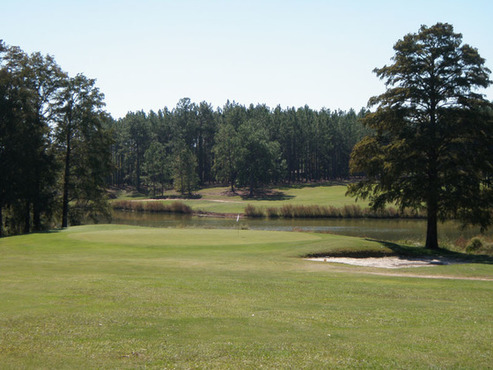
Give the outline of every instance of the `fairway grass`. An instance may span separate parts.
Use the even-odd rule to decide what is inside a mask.
[[[271,189],[272,195],[263,197],[245,198],[239,195],[231,195],[228,187],[215,187],[200,189],[197,194],[202,198],[196,199],[187,199],[182,201],[195,211],[215,213],[229,213],[233,214],[244,213],[245,207],[249,204],[265,209],[271,207],[279,208],[285,205],[300,206],[318,205],[323,206],[341,208],[347,205],[359,205],[364,208],[368,206],[368,202],[359,200],[357,203],[354,198],[344,196],[347,190],[346,185],[299,185]],[[127,199],[144,200],[144,198],[130,198],[120,195],[119,200]],[[162,202],[170,203],[176,200],[170,199]]]
[[[160,229],[110,225],[72,227],[65,231],[0,238],[0,369],[43,368],[363,368],[489,368],[493,362],[493,282],[460,279],[464,277],[493,278],[493,264],[476,264],[400,269],[380,275],[380,269],[311,262],[299,258],[307,254],[344,250],[384,251],[386,247],[375,241],[325,234],[274,232],[243,230]],[[428,275],[455,279],[426,279]]]

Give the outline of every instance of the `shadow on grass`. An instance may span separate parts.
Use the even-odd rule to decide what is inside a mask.
[[[398,257],[445,257],[449,259],[463,262],[487,264],[493,264],[493,256],[481,254],[470,254],[448,250],[442,248],[435,250],[428,249],[423,247],[414,247],[401,245],[385,241],[369,239],[366,240],[377,242],[389,249]]]
[[[200,199],[204,196],[198,193],[193,193],[191,194],[186,194],[182,195],[178,194],[166,195],[154,196],[150,197],[150,199],[159,200],[183,200],[196,199]]]
[[[337,250],[324,253],[320,252],[303,256],[309,258],[332,257],[365,258],[398,257],[399,258],[436,258],[438,259],[445,258],[450,261],[454,261],[465,263],[493,264],[493,256],[485,255],[474,255],[452,251],[445,249],[432,250],[422,247],[406,246],[386,241],[371,239],[364,239],[366,240],[378,243],[386,249],[379,249]]]
[[[60,233],[62,231],[68,229],[66,228],[56,228],[58,229],[53,229],[41,231],[36,232],[34,233],[45,234],[53,234]],[[72,225],[75,226],[79,226],[77,225]]]
[[[266,190],[268,191],[259,191],[254,194],[254,196],[250,197],[249,195],[245,194],[241,195],[242,200],[262,200],[271,201],[288,200],[293,198],[296,196],[288,195],[280,191],[270,191]]]
[[[14,234],[4,235],[0,237],[0,239],[5,239],[19,236],[45,234],[55,234],[60,232],[64,229],[50,229],[48,230],[32,231],[32,232],[25,234],[24,233]]]
[[[351,181],[345,180],[334,180],[330,181],[319,182],[299,183],[295,183],[287,185],[282,185],[277,188],[282,189],[287,189],[285,190],[293,189],[314,188],[320,187],[323,186],[338,186],[342,185],[345,186],[351,183]]]

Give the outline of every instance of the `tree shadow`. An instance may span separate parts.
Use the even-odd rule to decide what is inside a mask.
[[[378,243],[385,248],[380,250],[376,249],[360,250],[338,250],[327,252],[321,252],[309,254],[303,257],[313,258],[328,257],[365,258],[371,258],[394,257],[404,259],[429,259],[430,264],[440,265],[454,263],[466,263],[489,264],[493,264],[493,257],[488,255],[474,255],[442,249],[432,250],[421,247],[407,246],[385,241],[367,238],[365,240]]]
[[[204,196],[198,193],[193,193],[191,194],[186,194],[180,195],[182,194],[162,195],[150,197],[150,199],[161,200],[183,200],[196,199],[200,199]]]
[[[53,228],[55,229],[51,229],[32,231],[27,234],[22,234],[8,235],[11,236],[27,235],[40,234],[54,234],[59,233],[67,229],[59,228]],[[80,226],[78,225],[72,225],[75,226]]]
[[[447,250],[442,248],[435,250],[428,249],[423,247],[407,246],[385,241],[366,238],[365,240],[376,242],[389,249],[393,252],[389,255],[405,258],[421,258],[425,257],[438,259],[443,258],[450,260],[459,262],[487,264],[493,264],[493,257],[488,255],[480,254],[476,254],[474,255],[461,252]]]
[[[240,195],[243,201],[244,200],[262,200],[271,201],[288,200],[293,198],[296,197],[292,195],[288,195],[281,191],[264,190],[260,190],[255,192],[253,196],[249,196],[249,194],[245,194],[245,193]]]
[[[299,183],[295,183],[284,185],[279,186],[278,188],[281,189],[296,189],[311,188],[315,188],[323,186],[341,186],[341,185],[345,186],[351,183],[351,181],[347,180],[333,180],[329,181],[317,182]]]

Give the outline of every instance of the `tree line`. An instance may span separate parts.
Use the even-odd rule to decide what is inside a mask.
[[[221,108],[214,108],[207,102],[195,103],[186,98],[181,99],[173,109],[164,108],[156,112],[131,112],[116,121],[104,109],[104,97],[93,80],[81,74],[70,76],[58,65],[53,57],[37,52],[30,54],[15,46],[9,46],[0,41],[0,236],[41,230],[58,225],[78,224],[89,217],[96,221],[103,217],[111,217],[106,194],[108,186],[133,186],[139,191],[161,196],[167,188],[173,187],[183,194],[191,195],[198,187],[213,184],[227,184],[233,191],[243,186],[251,196],[259,189],[269,184],[317,181],[347,177],[350,154],[353,147],[367,132],[358,120],[367,112],[315,110],[308,107],[271,109],[263,104],[245,106],[229,101]]]
[[[52,227],[55,222],[63,227],[79,223],[86,217],[97,218],[110,215],[105,194],[106,180],[111,172],[111,148],[112,136],[109,129],[111,118],[104,110],[104,96],[95,85],[95,81],[81,74],[71,77],[57,64],[52,56],[37,53],[27,54],[18,47],[8,46],[0,41],[0,235],[26,233]]]
[[[233,192],[238,187],[245,187],[251,196],[260,188],[268,184],[318,181],[348,177],[350,153],[355,144],[365,135],[366,131],[359,121],[366,113],[363,109],[358,114],[353,110],[346,112],[323,109],[318,111],[305,106],[300,108],[272,109],[263,104],[245,106],[229,101],[221,108],[214,109],[208,102],[194,103],[185,97],[172,109],[165,108],[155,112],[130,112],[124,117],[112,123],[114,142],[112,149],[114,170],[109,181],[114,186],[134,186],[140,191],[149,191],[156,195],[163,194],[165,188],[172,184],[180,193],[191,194],[197,187],[215,183],[227,184]]]

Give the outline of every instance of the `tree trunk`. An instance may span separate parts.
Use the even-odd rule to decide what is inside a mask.
[[[41,231],[41,208],[39,196],[39,192],[34,203],[33,201],[33,230],[36,231]]]
[[[425,248],[430,249],[439,249],[438,242],[437,219],[437,203],[436,199],[429,199],[427,207],[428,207],[427,214],[427,228],[426,241]]]
[[[430,130],[428,135],[431,143],[428,154],[428,178],[427,211],[427,234],[425,248],[430,249],[439,249],[438,242],[437,220],[438,210],[438,190],[439,186],[438,177],[438,155],[434,144],[437,143],[437,133],[436,102],[432,97],[430,111]],[[432,85],[431,91],[435,91]]]
[[[70,142],[70,134],[67,134],[67,146],[65,158],[65,163],[64,180],[63,189],[62,212],[62,228],[68,228],[68,206],[69,187],[70,165],[70,157],[71,153]]]
[[[197,152],[198,162],[198,169],[200,185],[203,185],[205,180],[204,171],[204,156],[203,143],[203,139],[201,134],[199,134],[198,141],[198,148]]]
[[[36,174],[36,187],[37,191],[34,197],[34,199],[32,203],[33,219],[33,231],[41,231],[41,213],[42,209],[41,202],[41,194],[42,190],[41,181],[41,175],[37,169]]]
[[[2,211],[3,209],[1,203],[0,206],[0,238],[3,237],[3,216]]]
[[[25,218],[24,223],[24,233],[27,234],[30,232],[30,227],[31,213],[30,215],[31,204],[30,200],[27,200],[25,206],[26,206],[25,211],[25,215],[24,213]]]
[[[140,159],[138,158],[137,157],[136,175],[136,188],[138,192],[141,192],[141,186],[140,169]]]
[[[250,172],[249,187],[249,197],[253,197],[254,195],[254,181],[253,172],[252,174],[253,168]]]

